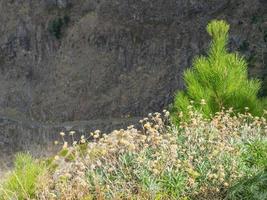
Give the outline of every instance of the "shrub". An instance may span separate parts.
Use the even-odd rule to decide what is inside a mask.
[[[63,26],[69,25],[68,24],[70,20],[70,17],[66,15],[62,18],[60,17],[52,20],[51,22],[50,20],[48,27],[48,31],[54,36],[55,36],[56,39],[60,39],[62,35],[62,30]]]
[[[252,177],[247,177],[243,179],[230,189],[228,194],[227,199],[234,200],[266,200],[267,198],[267,171],[263,171]]]
[[[242,158],[248,167],[254,168],[256,173],[255,175],[251,174],[247,174],[229,189],[228,193],[227,198],[231,200],[240,200],[238,199],[247,200],[262,200],[267,199],[267,140],[263,138],[259,138],[252,141],[247,141],[243,147]]]
[[[1,186],[0,187],[0,198],[1,200],[10,199],[16,199],[20,200],[33,198],[35,194],[36,188],[37,190],[38,180],[39,176],[43,174],[45,170],[45,169],[44,165],[37,163],[30,155],[21,153],[16,155],[15,160],[15,164],[14,169],[5,180]]]
[[[248,80],[247,64],[243,57],[242,57],[236,53],[229,53],[226,47],[228,40],[228,36],[229,26],[226,22],[214,20],[208,24],[207,31],[213,39],[207,56],[201,56],[196,58],[193,63],[193,68],[186,70],[184,76],[186,91],[180,91],[176,94],[172,109],[172,119],[177,122],[179,112],[183,112],[184,116],[188,118],[188,109],[191,105],[192,100],[196,109],[207,117],[209,117],[224,108],[228,109],[232,107],[239,113],[245,112],[245,107],[249,107],[250,111],[253,115],[261,115],[263,111],[262,101],[257,98],[258,93],[260,89],[260,81],[255,79]]]
[[[252,166],[248,161],[255,150],[249,150],[248,142],[252,144],[260,138],[266,141],[266,119],[252,116],[248,113],[234,116],[231,110],[218,112],[212,119],[208,120],[198,113],[194,108],[190,108],[190,120],[186,123],[181,123],[179,127],[169,125],[168,112],[165,112],[165,117],[158,113],[150,114],[148,118],[141,120],[141,129],[135,129],[132,125],[125,130],[113,131],[110,135],[101,134],[97,131],[86,136],[82,136],[80,141],[68,146],[64,142],[63,147],[76,156],[74,161],[66,159],[67,154],[60,154],[54,162],[59,166],[51,174],[48,186],[39,191],[44,195],[42,199],[49,199],[51,195],[56,199],[82,199],[86,197],[93,199],[177,199],[206,199],[225,199],[229,188],[248,177],[249,178],[262,171],[261,163],[258,158],[264,157],[264,149],[261,144],[257,148],[263,155],[258,157],[254,163],[260,163]],[[262,186],[266,182],[258,182],[258,187]],[[84,141],[84,138],[90,138],[91,141]]]
[[[245,162],[251,167],[255,166],[256,167],[264,169],[266,168],[267,170],[267,140],[261,139],[257,139],[254,141],[249,141],[244,145],[244,149],[242,155]]]
[[[49,23],[48,29],[50,33],[58,39],[60,39],[62,32],[61,33],[62,29],[61,31],[63,24],[63,20],[61,18],[57,18],[50,22]]]

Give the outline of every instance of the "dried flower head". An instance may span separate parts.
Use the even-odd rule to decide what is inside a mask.
[[[64,132],[60,132],[60,134],[63,138],[65,135],[65,133]]]

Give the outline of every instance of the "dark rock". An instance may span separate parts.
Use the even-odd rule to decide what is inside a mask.
[[[234,51],[240,49],[245,40],[247,45],[243,53],[249,60],[249,73],[251,77],[257,77],[264,80],[263,94],[266,94],[266,51],[265,32],[267,16],[267,8],[264,0],[223,0],[138,0],[88,0],[72,1],[68,0],[16,1],[0,0],[0,114],[24,121],[36,121],[41,124],[50,122],[61,123],[66,121],[101,120],[116,118],[122,118],[126,116],[137,117],[144,116],[150,112],[163,110],[172,102],[174,92],[184,87],[182,75],[183,71],[191,65],[193,59],[196,55],[205,54],[209,44],[210,39],[204,28],[211,19],[225,19],[230,23],[231,27],[229,50]],[[6,137],[15,144],[11,147],[28,145],[33,136],[34,132],[39,132],[38,141],[42,142],[52,129],[40,128],[30,128],[22,123],[18,125],[2,125],[0,135],[2,144]],[[61,37],[57,40],[49,31],[49,22],[59,18],[64,19],[68,19],[68,24],[61,29]]]

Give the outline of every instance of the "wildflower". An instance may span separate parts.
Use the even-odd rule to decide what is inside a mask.
[[[69,179],[73,176],[69,173],[66,173],[65,176],[65,177]]]
[[[94,138],[95,139],[99,138],[99,134],[96,134],[93,136]]]
[[[228,187],[230,185],[226,182],[225,181],[223,185],[226,187]]]
[[[160,174],[160,171],[157,169],[155,168],[151,171],[156,175]]]
[[[159,112],[155,112],[154,114],[157,118],[158,117],[161,115]]]
[[[138,157],[137,160],[139,163],[142,163],[146,160],[142,157]]]
[[[97,167],[93,164],[90,166],[91,170],[93,170]]]
[[[170,148],[172,152],[176,152],[178,148],[179,147],[175,144],[176,145],[171,145]]]
[[[199,104],[203,105],[206,105],[206,103],[205,99],[201,99],[201,103]]]
[[[60,132],[60,134],[63,138],[65,135],[65,133],[64,132]]]
[[[100,160],[96,160],[98,161],[96,163],[98,167],[101,167],[102,164]]]
[[[243,108],[247,111],[249,110],[249,107],[247,107]]]
[[[110,167],[108,170],[109,173],[113,172],[115,170],[114,167]]]
[[[82,144],[86,143],[86,140],[85,139],[81,139],[80,143],[81,141],[81,145]]]
[[[136,149],[134,148],[136,148],[134,144],[129,144],[128,147],[129,150],[132,151]]]
[[[213,174],[209,174],[208,177],[208,179],[212,179],[213,178]]]
[[[54,141],[54,144],[57,145],[58,145],[59,142],[58,141]]]
[[[212,155],[216,155],[220,153],[219,152],[218,150],[214,150],[212,153],[214,154]]]
[[[189,156],[189,158],[188,159],[192,161],[194,158],[193,156]]]
[[[188,179],[189,185],[193,186],[195,183],[195,179],[194,178],[190,178]]]
[[[151,125],[148,121],[145,125],[144,123],[144,128],[148,129],[151,128]]]
[[[159,129],[159,125],[155,125],[154,127],[155,129]]]
[[[134,128],[134,125],[131,125],[126,128],[129,130]]]
[[[179,118],[182,118],[183,116],[183,112],[180,112],[179,114]]]
[[[64,142],[63,147],[63,149],[66,149],[68,146],[68,142]]]
[[[219,164],[218,166],[219,170],[223,169],[224,168],[222,164]]]
[[[147,136],[146,135],[142,135],[141,138],[142,142],[144,142],[147,138]]]
[[[73,136],[75,133],[75,131],[70,131],[69,134],[71,136]]]
[[[170,115],[170,112],[168,111],[166,111],[164,116],[167,117],[171,116]]]
[[[233,107],[230,107],[228,111],[230,113],[234,112],[233,111]]]
[[[54,158],[54,160],[59,160],[59,156],[57,154]]]
[[[221,177],[225,177],[225,173],[224,172],[220,172],[219,176]]]
[[[131,144],[126,140],[123,139],[119,140],[118,144],[119,143],[121,145],[129,146],[127,145]]]

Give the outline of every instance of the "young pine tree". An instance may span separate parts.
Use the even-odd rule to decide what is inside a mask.
[[[246,107],[248,107],[250,112],[255,115],[261,115],[263,111],[263,104],[261,100],[256,97],[260,89],[260,81],[255,79],[248,80],[247,64],[243,57],[236,53],[231,53],[227,51],[229,26],[225,21],[219,20],[214,20],[209,23],[207,27],[207,31],[212,38],[211,46],[208,52],[208,56],[201,56],[196,58],[193,63],[193,67],[185,71],[184,76],[186,90],[178,92],[175,97],[174,103],[172,107],[172,117],[176,122],[178,119],[178,113],[183,112],[184,117],[188,116],[188,106],[190,106],[192,101],[194,102],[193,106],[207,117],[211,116],[224,108],[227,109],[231,107],[237,112],[244,112]]]

